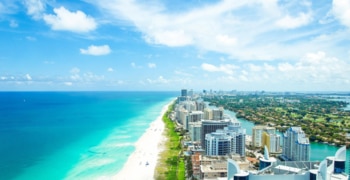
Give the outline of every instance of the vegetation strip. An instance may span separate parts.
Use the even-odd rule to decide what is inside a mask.
[[[160,180],[168,179],[169,180],[185,180],[185,165],[181,143],[183,135],[179,132],[176,131],[176,124],[170,119],[169,114],[173,111],[175,104],[169,106],[167,111],[162,118],[165,124],[165,129],[164,133],[165,133],[167,138],[165,142],[165,146],[163,150],[160,155],[160,158],[155,169],[155,179]]]

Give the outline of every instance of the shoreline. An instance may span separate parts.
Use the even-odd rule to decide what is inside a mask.
[[[164,142],[166,138],[164,134],[165,125],[162,119],[163,116],[166,112],[173,101],[162,107],[160,114],[150,125],[141,137],[137,141],[135,144],[135,151],[131,154],[121,170],[111,179],[125,180],[134,179],[141,179],[150,180],[154,179],[154,172],[159,158],[159,154],[162,152],[163,148]]]

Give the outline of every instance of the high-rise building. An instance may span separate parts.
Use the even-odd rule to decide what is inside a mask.
[[[189,135],[191,139],[191,141],[196,142],[200,142],[201,133],[201,129],[202,125],[201,121],[197,121],[199,122],[189,122]]]
[[[187,117],[189,113],[186,109],[182,108],[177,112],[179,113],[179,117],[178,122],[183,125],[184,125],[185,121],[186,123]]]
[[[191,112],[196,110],[196,103],[193,101],[184,101],[179,104],[184,107],[187,111]]]
[[[210,120],[214,119],[213,118],[213,113],[211,109],[209,108],[205,108],[204,110],[204,114],[203,119]]]
[[[211,132],[213,133],[206,134],[205,139],[205,144],[206,155],[210,156],[225,155],[230,154],[233,146],[235,145],[235,138],[227,134],[221,130],[217,130],[216,132]]]
[[[219,129],[222,129],[227,126],[231,124],[231,120],[230,119],[226,119],[224,120],[202,120],[201,137],[201,144],[203,149],[205,149],[205,135],[210,133],[214,132]]]
[[[196,103],[196,110],[199,111],[203,111],[204,112],[205,107],[206,109],[206,103],[203,101],[198,101],[194,102]]]
[[[304,132],[301,128],[302,127],[290,127],[283,135],[283,149],[282,156],[285,160],[294,161],[309,161],[310,157],[310,145],[309,140],[306,136]]]
[[[183,121],[183,125],[184,129],[188,130],[189,126],[189,123],[192,122],[197,122],[202,120],[203,118],[203,112],[201,111],[193,111],[189,113],[186,118],[184,122]]]
[[[264,132],[268,134],[275,134],[275,127],[261,126],[254,126],[252,132],[252,142],[254,147],[264,147],[266,141],[263,136]],[[271,150],[270,152],[272,152]]]
[[[269,152],[274,153],[275,153],[279,152],[280,148],[280,135],[276,134],[272,134],[267,132],[263,132],[263,146],[266,146]]]
[[[235,153],[233,154],[238,154],[242,157],[245,156],[245,136],[246,134],[245,129],[240,129],[242,128],[237,129],[237,126],[231,124],[223,129],[216,130],[216,132],[213,132],[209,134],[206,134],[205,139],[206,146],[205,151],[206,149],[206,155],[212,156],[221,155],[225,155]]]
[[[214,120],[222,120],[224,115],[224,109],[221,107],[217,109],[212,109],[213,119]]]
[[[182,89],[181,92],[181,96],[184,97],[188,96],[187,91],[187,89]]]
[[[188,89],[187,96],[193,97],[193,89],[190,89],[189,91]]]

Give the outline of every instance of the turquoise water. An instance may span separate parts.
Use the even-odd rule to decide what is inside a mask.
[[[145,131],[151,122],[158,117],[163,106],[169,103],[179,93],[173,92],[0,92],[0,99],[0,179],[94,179],[111,176],[120,170],[130,154],[134,151],[134,144]]]

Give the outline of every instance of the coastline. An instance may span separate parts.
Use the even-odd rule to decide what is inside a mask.
[[[173,101],[165,105],[162,109],[160,115],[156,119],[156,120],[151,123],[149,127],[145,132],[139,139],[135,144],[135,151],[131,154],[121,170],[111,179],[127,180],[130,179],[141,179],[150,180],[154,179],[154,173],[159,157],[160,152],[162,152],[163,147],[163,143],[166,139],[164,132],[165,125],[162,119],[163,115],[167,111],[169,106]]]

